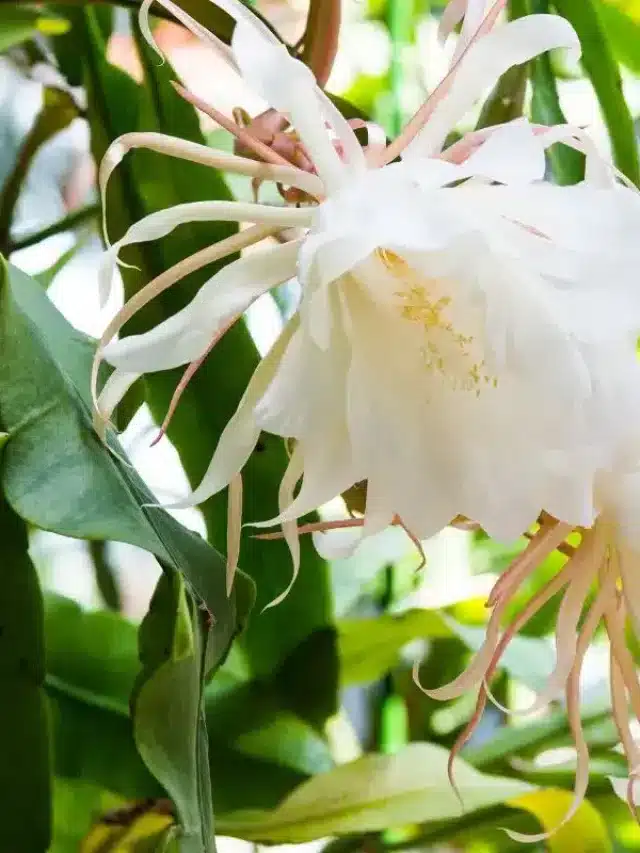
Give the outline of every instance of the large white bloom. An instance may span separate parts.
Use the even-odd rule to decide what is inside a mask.
[[[281,521],[295,555],[295,519],[358,482],[367,480],[366,532],[372,532],[399,518],[418,538],[428,537],[461,513],[498,538],[514,538],[544,510],[572,526],[593,523],[593,471],[608,466],[613,449],[611,406],[623,405],[607,384],[607,375],[631,370],[640,320],[640,299],[635,278],[640,205],[578,132],[570,128],[534,128],[524,118],[472,139],[462,158],[441,152],[447,133],[505,70],[551,48],[580,49],[574,31],[562,17],[530,15],[481,36],[494,10],[463,30],[463,48],[438,93],[427,105],[428,122],[408,126],[401,160],[383,165],[403,147],[393,143],[387,152],[364,152],[350,127],[303,67],[235,0],[217,0],[236,20],[232,54],[243,76],[272,106],[289,117],[315,167],[315,175],[288,166],[252,163],[147,133],[120,139],[102,171],[103,184],[123,151],[141,145],[293,186],[318,200],[300,207],[213,202],[177,206],[139,221],[107,254],[101,281],[108,287],[119,249],[128,244],[158,238],[182,223],[200,219],[234,219],[257,224],[223,249],[214,247],[157,280],[126,308],[103,338],[105,358],[117,368],[100,402],[107,416],[137,375],[197,361],[260,294],[297,275],[303,290],[299,309],[256,371],[191,502],[199,502],[237,480],[263,429],[297,441],[280,494]],[[226,267],[205,284],[189,306],[148,333],[108,343],[123,319],[185,273],[277,228],[303,227],[302,239],[246,256]],[[587,180],[575,187],[556,187],[545,181],[545,148],[559,139],[587,152]],[[482,2],[455,2],[450,21],[479,11]]]

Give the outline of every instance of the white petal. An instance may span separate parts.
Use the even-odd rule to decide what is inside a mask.
[[[450,0],[443,11],[440,20],[438,28],[438,37],[441,42],[445,41],[465,16],[470,0]],[[484,12],[485,0],[471,0],[475,7],[480,6]]]
[[[440,150],[448,133],[467,112],[488,88],[494,85],[501,75],[511,67],[524,63],[544,52],[560,48],[569,48],[578,58],[580,54],[580,45],[577,35],[567,20],[557,15],[538,14],[517,19],[491,32],[472,45],[463,60],[447,94],[436,107],[428,122],[405,151],[428,156]]]
[[[278,497],[278,507],[280,512],[286,510],[292,503],[296,486],[303,472],[303,461],[299,445],[296,445],[280,485]],[[300,566],[300,545],[297,520],[282,523],[282,532],[292,558],[292,578],[285,590],[266,606],[264,610],[277,606],[286,598],[297,578]]]
[[[447,451],[446,426],[435,414],[437,406],[430,407],[426,399],[425,384],[428,380],[418,349],[408,346],[403,338],[404,326],[371,307],[354,290],[348,293],[353,325],[353,356],[348,379],[348,423],[356,469],[365,472],[372,499],[380,503],[376,517],[397,513],[412,531],[422,539],[435,534],[455,516],[457,511],[447,485],[455,459]]]
[[[318,109],[318,98],[316,81],[310,69],[301,62],[291,57],[284,45],[268,43],[257,34],[254,28],[239,23],[234,31],[233,49],[244,78],[255,89],[277,110],[287,115],[299,134],[321,178],[329,191],[339,187],[345,172],[345,167],[336,151],[326,127],[322,109]]]
[[[608,778],[612,786],[614,793],[626,804],[627,800],[628,778],[622,777],[615,777],[609,776]],[[633,784],[633,799],[636,803],[640,801],[640,781],[636,780]]]
[[[250,526],[262,528],[285,523],[301,517],[315,510],[348,489],[356,482],[362,479],[354,467],[348,433],[343,429],[337,428],[330,432],[319,432],[310,436],[299,442],[304,461],[304,474],[301,489],[292,504],[275,518],[255,523]]]
[[[201,503],[227,486],[234,476],[243,468],[255,446],[261,431],[254,418],[254,407],[271,381],[290,338],[299,323],[294,316],[285,327],[280,336],[268,354],[263,358],[254,372],[236,411],[222,433],[211,462],[199,486],[188,497],[168,507],[177,509],[191,507]]]
[[[265,251],[251,253],[227,265],[202,286],[190,304],[179,312],[144,334],[126,337],[105,347],[104,354],[106,360],[117,367],[144,372],[166,370],[197,359],[204,354],[215,335],[222,331],[227,324],[245,311],[263,293],[293,276],[298,249],[298,240]]]
[[[115,369],[111,374],[98,396],[94,421],[94,426],[99,435],[104,438],[106,426],[114,411],[135,381],[140,378],[141,374],[123,371]]]
[[[451,67],[453,67],[469,44],[480,27],[484,19],[487,0],[466,0],[464,14],[463,24],[461,30],[451,62]]]
[[[280,45],[281,43],[275,35],[247,6],[242,0],[215,0],[215,4],[229,14],[238,24],[242,23],[253,28],[258,33],[267,41],[275,45]]]
[[[280,183],[300,189],[312,195],[321,195],[323,190],[322,184],[318,177],[296,167],[260,162],[226,152],[212,149],[205,145],[155,132],[132,132],[119,137],[109,147],[100,164],[99,183],[103,200],[105,195],[108,181],[113,171],[129,151],[138,148],[143,148],[169,156],[186,160],[213,168]]]
[[[346,378],[350,355],[347,340],[341,323],[335,322],[327,351],[320,349],[309,336],[302,325],[293,337],[282,358],[275,378],[256,407],[256,420],[264,430],[287,437],[303,439],[311,434],[333,429],[336,422],[344,421]]]
[[[522,118],[500,126],[493,131],[479,149],[464,162],[462,169],[472,175],[482,175],[505,184],[523,183],[527,184],[544,178],[546,166],[544,145],[541,137],[534,134],[533,129],[526,119]]]
[[[178,226],[198,221],[207,221],[258,222],[284,227],[303,227],[309,223],[312,217],[311,210],[236,202],[213,201],[182,204],[153,213],[131,226],[123,237],[104,253],[98,275],[100,294],[109,294],[119,252],[125,246],[162,238],[168,235]]]

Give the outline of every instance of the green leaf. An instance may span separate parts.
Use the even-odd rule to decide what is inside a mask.
[[[411,609],[399,614],[386,614],[376,617],[363,619],[343,620],[338,623],[340,666],[340,675],[343,685],[364,683],[378,680],[396,665],[400,650],[408,643],[418,638],[438,638],[451,636],[451,631],[438,610]]]
[[[140,657],[143,667],[132,697],[132,707],[136,744],[144,761],[172,798],[180,819],[184,850],[209,851],[214,848],[206,725],[201,710],[207,636],[209,632],[204,617],[190,597],[179,574],[174,573],[161,576],[149,609],[140,629]]]
[[[79,25],[85,51],[93,154],[98,162],[111,140],[128,131],[158,131],[198,142],[204,142],[194,110],[177,96],[170,84],[171,70],[167,64],[159,67],[157,58],[145,45],[138,43],[146,80],[143,88],[104,60],[103,46],[88,10]],[[204,473],[222,431],[236,407],[258,360],[256,349],[242,323],[230,330],[190,383],[183,397],[168,432],[192,484],[197,484]],[[230,197],[220,174],[197,165],[137,150],[122,163],[111,179],[107,206],[110,232],[114,238],[147,213],[181,202]],[[309,538],[302,539],[302,572],[288,597],[281,605],[253,618],[241,640],[251,676],[267,676],[307,637],[332,622],[332,601],[327,567],[316,553]],[[194,224],[162,241],[137,247],[126,258],[143,272],[123,270],[128,294],[184,257],[231,233],[229,224]],[[247,521],[277,515],[277,487],[288,460],[281,439],[265,434],[245,469],[244,511]],[[241,562],[258,586],[257,612],[287,587],[291,573],[291,560],[285,543],[258,541],[246,530],[242,541]],[[192,276],[164,293],[128,324],[127,331],[140,332],[179,310],[213,271],[215,267]],[[147,400],[158,422],[163,418],[181,373],[173,371],[152,374],[146,378]],[[222,550],[226,546],[226,495],[221,493],[202,506],[210,542]],[[301,686],[307,682],[307,662],[297,675]]]
[[[530,78],[532,87],[531,114],[533,122],[550,126],[567,123],[561,107],[557,85],[549,54],[545,53],[529,62]],[[556,144],[549,149],[547,156],[555,181],[561,185],[570,185],[578,183],[584,178],[584,155],[562,144]],[[531,13],[548,13],[550,4],[548,0],[529,0]]]
[[[0,528],[2,539],[2,561],[0,572],[2,591],[0,598],[0,690],[3,700],[0,704],[0,850],[4,853],[43,853],[48,849],[51,837],[51,775],[48,713],[44,688],[45,670],[42,597],[35,568],[28,555],[28,543],[25,525],[12,511],[0,494]]]
[[[0,53],[5,51],[31,38],[39,32],[45,35],[57,35],[65,32],[68,28],[68,23],[62,19],[29,7],[14,5],[1,5],[0,10]]]
[[[555,0],[556,10],[570,21],[579,36],[582,46],[582,64],[594,87],[611,140],[615,164],[636,185],[640,184],[640,168],[634,123],[624,96],[619,68],[612,53],[606,30],[601,19],[599,8],[593,0]]]
[[[476,129],[480,129],[508,122],[522,116],[528,76],[527,64],[521,64],[510,69],[500,78],[485,102],[482,108]]]
[[[85,611],[75,602],[65,597],[48,592],[45,598],[45,623],[48,683],[79,698],[84,696],[89,704],[100,706],[126,717],[128,713],[128,703],[139,669],[137,654],[137,633],[135,625],[115,613],[108,611]]]
[[[0,196],[0,250],[5,251],[9,248],[9,234],[16,204],[30,165],[37,152],[45,143],[71,123],[78,116],[78,109],[71,95],[64,90],[47,87],[44,91],[43,107],[26,137],[21,147],[16,164],[3,186]]]
[[[447,776],[448,751],[438,746],[422,743],[412,743],[393,756],[371,754],[317,776],[300,786],[273,812],[240,813],[218,822],[219,832],[261,842],[276,843],[301,843],[333,835],[373,832],[420,823],[457,818],[460,814],[460,804]],[[513,799],[531,791],[532,787],[518,780],[483,775],[461,760],[456,765],[456,781],[467,813]]]
[[[108,450],[101,442],[92,428],[89,377],[94,347],[88,339],[73,329],[51,303],[39,284],[14,267],[3,263],[0,272],[0,407],[10,438],[4,450],[2,477],[8,502],[21,517],[37,527],[73,537],[127,542],[153,553],[162,563],[184,573],[186,579],[215,616],[217,656],[222,660],[244,614],[237,613],[236,596],[226,598],[224,561],[215,550],[160,509],[148,505],[156,502],[113,440]]]
[[[544,831],[553,833],[546,843],[549,853],[564,853],[568,850],[579,850],[583,853],[612,853],[612,846],[604,819],[591,803],[584,801],[570,821],[555,832],[572,805],[573,793],[566,790],[550,789],[548,790],[530,792],[509,802],[510,806],[527,811],[536,817],[541,824]]]
[[[56,775],[71,784],[89,783],[125,798],[160,796],[163,791],[147,770],[136,749],[129,713],[129,699],[140,668],[137,653],[137,634],[135,626],[115,613],[103,611],[85,612],[76,602],[50,593],[45,597],[45,630],[47,653],[46,689],[51,700],[55,767]]]
[[[598,4],[598,13],[606,30],[612,49],[618,61],[624,65],[636,74],[640,74],[640,16],[633,17],[624,7],[609,0],[601,0]]]

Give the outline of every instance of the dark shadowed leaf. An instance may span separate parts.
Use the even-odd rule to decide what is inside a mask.
[[[42,597],[36,571],[28,555],[27,531],[23,522],[10,508],[0,493],[0,527],[2,540],[0,615],[0,726],[0,850],[4,853],[45,853],[49,846],[51,834],[51,778],[48,710],[44,688],[45,662]]]

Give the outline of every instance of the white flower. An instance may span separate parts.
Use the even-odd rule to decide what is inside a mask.
[[[222,435],[209,469],[188,502],[200,502],[237,480],[263,429],[296,441],[280,497],[280,521],[297,563],[296,519],[361,480],[367,483],[365,534],[400,520],[415,537],[426,538],[463,514],[500,539],[515,538],[545,510],[571,526],[592,524],[594,471],[607,466],[614,450],[609,413],[615,405],[606,376],[626,373],[633,363],[640,318],[636,281],[640,205],[575,128],[535,128],[523,119],[471,137],[440,156],[445,137],[474,102],[506,69],[554,47],[580,50],[575,33],[564,19],[546,14],[522,18],[486,34],[501,3],[496,3],[466,39],[447,79],[388,150],[363,150],[351,128],[310,75],[237,0],[217,0],[236,20],[232,54],[242,74],[293,125],[316,171],[313,175],[285,163],[260,164],[154,134],[132,134],[119,141],[102,168],[102,186],[124,151],[142,145],[199,162],[282,182],[316,200],[299,207],[219,202],[187,204],[153,214],[132,227],[107,253],[101,279],[107,291],[119,249],[131,243],[160,238],[184,221],[234,219],[256,225],[186,261],[146,286],[121,312],[102,338],[104,357],[117,368],[100,400],[105,417],[141,373],[196,363],[258,296],[296,275],[303,289],[299,309],[256,371],[235,414]],[[205,284],[189,306],[148,333],[109,343],[121,324],[149,299],[190,271],[289,225],[305,229],[301,239],[235,260]],[[576,187],[557,187],[545,182],[545,148],[561,139],[587,152],[587,179]],[[456,3],[452,19],[479,11],[477,2]]]

